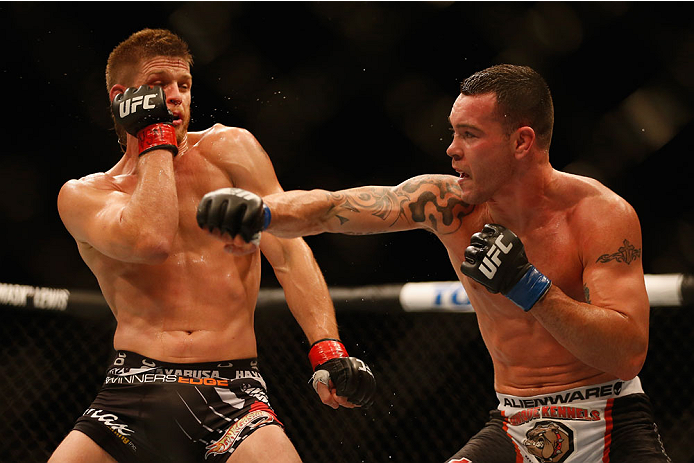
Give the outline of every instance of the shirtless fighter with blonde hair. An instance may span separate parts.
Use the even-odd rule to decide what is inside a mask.
[[[116,354],[99,394],[54,453],[50,463],[63,462],[296,462],[301,461],[268,400],[266,386],[257,362],[254,312],[260,284],[261,252],[272,266],[285,294],[288,305],[312,346],[308,356],[316,372],[314,386],[322,401],[333,408],[369,405],[376,387],[373,376],[365,363],[348,355],[339,338],[332,302],[320,270],[307,244],[300,238],[284,239],[267,234],[237,255],[225,252],[223,243],[198,228],[195,218],[196,205],[208,190],[237,186],[264,196],[282,191],[269,157],[248,131],[217,124],[203,132],[187,132],[191,116],[192,58],[184,41],[167,30],[146,30],[136,33],[115,48],[109,57],[106,75],[116,129],[126,152],[111,170],[68,181],[59,192],[58,207],[63,222],[76,241],[81,256],[93,272],[118,323],[113,341]]]

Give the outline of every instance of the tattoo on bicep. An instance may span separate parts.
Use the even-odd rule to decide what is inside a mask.
[[[626,239],[624,239],[623,246],[619,247],[618,251],[614,253],[608,254],[604,254],[599,257],[596,262],[602,263],[606,263],[614,260],[618,262],[622,262],[628,265],[641,257],[641,249],[637,249]]]
[[[589,304],[591,303],[590,292],[590,291],[587,285],[584,284],[583,289],[585,298],[585,302]]]

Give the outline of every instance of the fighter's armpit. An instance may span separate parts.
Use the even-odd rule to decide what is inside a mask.
[[[585,298],[585,302],[589,304],[591,303],[590,291],[588,286],[584,284],[583,289]]]

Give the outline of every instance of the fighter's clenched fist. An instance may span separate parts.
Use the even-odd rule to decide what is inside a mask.
[[[343,344],[338,339],[323,339],[314,343],[309,352],[309,359],[314,370],[311,383],[323,402],[337,409],[341,405],[349,407],[356,406],[367,408],[373,404],[376,387],[375,378],[368,365],[358,358],[348,356],[347,352]]]
[[[140,156],[155,149],[167,149],[175,155],[179,153],[175,130],[172,124],[173,116],[167,107],[165,91],[159,86],[151,87],[147,85],[136,87],[127,88],[124,93],[115,96],[112,103],[112,112],[116,123],[120,125],[131,135],[138,139],[139,151]]]
[[[205,194],[199,203],[196,215],[198,226],[213,233],[217,232],[223,235],[227,235],[233,239],[238,235],[246,242],[256,246],[260,243],[260,232],[268,227],[271,219],[270,211],[268,207],[264,205],[260,197],[248,191],[237,188],[223,188]]]
[[[527,259],[523,244],[516,234],[499,224],[486,224],[481,231],[472,235],[470,245],[465,252],[465,260],[461,266],[461,272],[486,287],[490,292],[503,294],[527,312],[550,289],[551,281],[536,269]]]

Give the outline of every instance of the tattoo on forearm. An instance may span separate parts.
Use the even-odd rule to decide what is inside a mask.
[[[590,291],[587,285],[584,285],[583,288],[585,298],[585,302],[589,304],[591,303],[590,292]]]
[[[349,213],[367,213],[389,222],[389,228],[402,220],[409,222],[426,223],[435,232],[445,234],[451,233],[460,228],[462,218],[473,210],[474,206],[469,205],[461,200],[459,192],[455,190],[451,182],[437,176],[420,176],[405,182],[397,188],[367,187],[360,189],[359,195],[352,195],[341,193],[327,193],[333,205],[329,212],[343,224],[349,221]],[[427,216],[426,209],[428,204],[432,205],[431,211]]]
[[[618,262],[622,262],[628,265],[641,257],[641,249],[637,249],[626,239],[624,239],[623,246],[619,247],[618,251],[614,253],[608,254],[604,254],[599,257],[596,262],[602,263],[606,263],[614,260]]]
[[[346,215],[347,212],[356,213],[366,212],[383,220],[391,220],[393,225],[400,218],[403,208],[395,205],[403,202],[407,202],[408,197],[399,197],[388,189],[380,187],[372,187],[355,196],[349,196],[345,194],[332,192],[327,194],[334,205],[329,212],[340,220],[340,225],[345,223],[350,220]],[[399,211],[393,218],[392,211]]]

